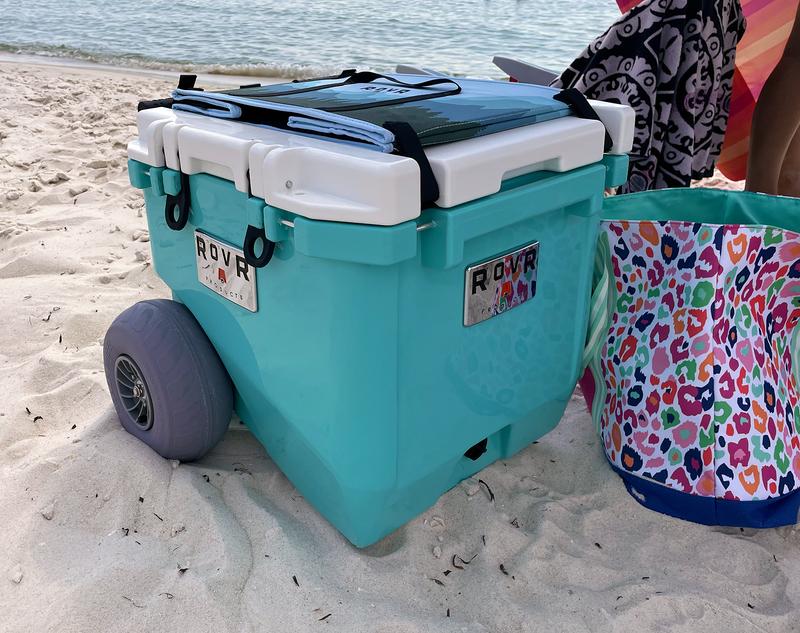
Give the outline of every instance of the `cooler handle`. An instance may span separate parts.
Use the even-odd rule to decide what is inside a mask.
[[[243,244],[243,254],[246,262],[257,269],[265,266],[271,261],[276,246],[275,242],[268,239],[264,228],[248,225]],[[260,256],[255,253],[256,245],[259,241],[263,241],[264,246]]]
[[[168,227],[173,230],[178,231],[182,230],[187,224],[190,210],[189,176],[181,171],[180,178],[180,189],[175,195],[171,194],[167,194],[165,206],[165,220]],[[177,217],[175,213],[176,206],[178,210]]]

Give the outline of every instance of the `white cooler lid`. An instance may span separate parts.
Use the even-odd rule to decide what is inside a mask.
[[[167,167],[189,174],[207,173],[233,182],[237,190],[264,199],[268,204],[311,219],[392,226],[420,216],[420,176],[417,161],[356,146],[254,125],[156,107],[138,112],[138,138],[128,143],[128,157],[155,167]],[[425,148],[441,194],[435,204],[445,209],[498,192],[505,179],[541,170],[563,172],[602,160],[606,129],[613,140],[611,154],[625,154],[632,148],[635,112],[628,106],[590,101],[603,122],[567,117],[457,142]]]

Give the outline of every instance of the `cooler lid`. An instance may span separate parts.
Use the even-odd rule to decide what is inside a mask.
[[[138,112],[139,136],[128,145],[129,157],[152,166],[172,168],[189,174],[206,173],[232,181],[238,190],[265,200],[268,204],[313,219],[392,226],[420,216],[420,167],[414,159],[369,149],[365,144],[335,142],[298,131],[289,131],[164,108],[155,108]],[[436,206],[448,208],[498,192],[505,179],[540,170],[561,172],[597,162],[603,157],[606,130],[614,144],[609,152],[621,155],[630,151],[633,139],[634,113],[630,107],[613,104],[591,102],[603,123],[567,115],[532,125],[424,148],[440,190]]]
[[[400,150],[391,124],[402,122],[409,125],[423,147],[464,140],[569,116],[573,112],[566,102],[559,100],[560,91],[546,86],[451,77],[433,77],[422,75],[382,75],[370,72],[347,71],[334,78],[208,92],[194,89],[177,89],[174,93],[174,109],[191,111],[204,115],[314,134],[334,139],[366,144],[385,152]]]

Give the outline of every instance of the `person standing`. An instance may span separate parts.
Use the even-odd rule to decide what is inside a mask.
[[[752,123],[746,185],[746,189],[750,191],[796,197],[800,197],[800,5],[782,57],[766,82],[756,104]]]

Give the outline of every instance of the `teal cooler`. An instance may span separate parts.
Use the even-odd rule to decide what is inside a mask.
[[[357,547],[371,545],[435,503],[440,494],[498,459],[509,457],[556,426],[578,379],[586,329],[593,262],[604,190],[625,180],[627,158],[607,155],[598,162],[563,172],[539,171],[505,179],[498,192],[448,208],[424,208],[412,219],[386,226],[313,219],[269,203],[221,172],[188,174],[130,159],[130,182],[144,192],[155,271],[201,324],[233,381],[237,414],[306,499]],[[262,227],[276,245],[273,258],[266,267],[239,266],[255,277],[254,296],[231,301],[200,281],[198,269],[225,257],[238,257],[248,226]],[[188,189],[189,221],[180,231],[168,228],[164,213],[167,197]]]

